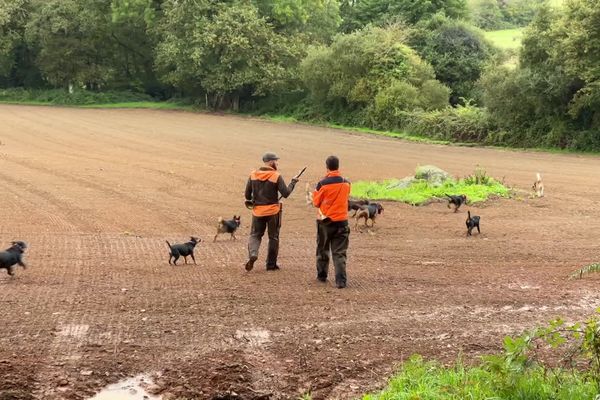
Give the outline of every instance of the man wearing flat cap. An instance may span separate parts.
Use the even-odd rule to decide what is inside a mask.
[[[286,199],[292,192],[299,179],[293,178],[288,186],[277,170],[279,157],[273,153],[265,153],[263,157],[264,166],[252,172],[248,180],[245,191],[246,204],[252,207],[253,218],[248,246],[249,258],[244,268],[248,271],[252,270],[257,259],[262,237],[267,229],[269,240],[266,264],[266,270],[278,270],[277,260],[279,247],[279,235],[281,219],[281,205],[279,201],[278,192]]]

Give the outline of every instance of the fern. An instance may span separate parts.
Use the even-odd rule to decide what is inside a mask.
[[[570,276],[571,279],[581,279],[585,273],[586,274],[600,272],[600,263],[593,263],[573,272]]]

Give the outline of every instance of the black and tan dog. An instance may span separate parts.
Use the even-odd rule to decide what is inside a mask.
[[[187,256],[191,256],[192,259],[196,265],[194,254],[194,250],[196,245],[201,242],[201,239],[195,237],[191,237],[189,242],[181,244],[177,244],[171,245],[167,240],[166,242],[168,245],[170,250],[169,257],[169,264],[171,264],[171,259],[173,259],[173,264],[177,265],[176,263],[180,256],[184,257],[185,264],[187,264]]]
[[[26,266],[22,259],[23,254],[27,246],[24,242],[20,241],[13,241],[11,247],[10,247],[4,251],[0,252],[0,269],[6,269],[10,276],[14,276],[15,272],[14,269],[17,264],[25,269]]]
[[[480,217],[478,216],[471,216],[471,214],[469,210],[468,213],[468,217],[466,221],[467,231],[467,236],[471,236],[472,234],[472,229],[477,228],[478,233],[481,233],[479,224],[480,222]]]
[[[369,227],[367,221],[370,220],[372,221],[371,227],[374,226],[377,215],[381,214],[384,210],[383,206],[378,203],[371,203],[367,205],[363,205],[355,214],[356,221],[355,226],[355,230],[358,230],[358,224],[361,219],[364,219],[364,226],[368,228]]]
[[[448,208],[451,208],[451,205],[454,205],[454,212],[457,212],[461,205],[466,204],[467,200],[467,196],[465,195],[450,195],[446,194],[449,200],[448,201]]]
[[[213,242],[215,242],[219,234],[228,233],[231,235],[231,240],[237,240],[235,236],[235,232],[239,227],[241,223],[241,216],[234,215],[231,220],[225,220],[221,217],[219,217],[217,227],[217,232],[214,237]]]
[[[349,199],[348,202],[348,211],[354,211],[354,213],[350,216],[351,218],[356,216],[356,214],[362,207],[370,204],[369,200],[353,200]]]

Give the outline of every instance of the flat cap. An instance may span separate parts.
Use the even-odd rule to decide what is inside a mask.
[[[268,152],[264,154],[262,158],[263,162],[266,162],[275,160],[279,160],[279,157],[274,153]]]

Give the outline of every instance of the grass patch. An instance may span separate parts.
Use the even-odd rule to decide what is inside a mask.
[[[532,368],[521,373],[506,375],[484,365],[477,367],[466,367],[459,361],[449,367],[444,367],[434,362],[425,362],[420,356],[414,356],[404,364],[400,372],[389,383],[388,388],[377,394],[364,395],[363,400],[451,400],[468,399],[472,400],[509,399],[532,400],[593,400],[598,388],[581,374],[558,369],[551,372],[543,368]]]
[[[584,275],[600,272],[600,263],[595,263],[588,265],[577,270],[570,274],[570,278],[573,279],[582,279]]]
[[[508,29],[492,31],[484,32],[486,38],[491,42],[497,47],[506,50],[517,49],[521,46],[521,42],[523,34],[523,28],[516,28],[514,29]]]
[[[367,128],[349,126],[319,121],[303,120],[292,116],[281,114],[245,114],[254,117],[268,120],[273,122],[288,123],[295,123],[328,128],[344,130],[345,131],[358,132],[400,139],[419,143],[466,147],[489,148],[504,151],[533,152],[538,152],[560,154],[591,155],[596,156],[600,152],[593,150],[580,150],[568,148],[536,147],[515,147],[507,145],[487,145],[484,143],[449,141],[430,138],[405,132],[388,131],[384,131]]]
[[[189,102],[179,101],[158,101],[146,94],[142,93],[123,91],[95,92],[83,90],[77,90],[70,94],[65,90],[58,89],[38,90],[18,88],[0,90],[0,103],[7,104],[46,106],[65,106],[87,108],[135,108],[169,110],[194,110],[200,108]]]
[[[185,110],[189,111],[198,110],[199,107],[192,105],[183,103],[171,102],[152,102],[146,101],[144,102],[131,102],[115,103],[95,104],[91,104],[80,106],[82,108],[102,108],[107,109],[116,108],[139,109],[148,109],[171,110]]]
[[[347,126],[333,123],[310,121],[303,121],[291,116],[276,114],[263,114],[258,117],[275,122],[290,123],[300,123],[314,126],[318,126],[349,131],[372,134],[416,142],[432,144],[439,144],[446,145],[451,144],[459,146],[465,146],[472,147],[477,146],[477,144],[471,143],[463,143],[432,139],[422,136],[411,134],[405,132],[383,131],[366,128]]]
[[[546,325],[527,331],[516,337],[506,336],[503,341],[503,350],[500,354],[484,355],[478,365],[466,366],[459,359],[449,366],[444,366],[434,362],[427,362],[417,355],[405,362],[396,376],[391,379],[386,389],[381,392],[364,396],[362,400],[417,400],[457,400],[461,399],[480,400],[586,400],[600,399],[600,342],[598,338],[600,323],[598,316],[599,310],[585,321],[569,323],[560,318],[554,319]]]
[[[476,181],[475,176],[457,180],[449,178],[440,185],[434,185],[426,180],[416,180],[405,187],[398,187],[400,181],[396,179],[387,180],[380,182],[359,181],[352,184],[352,190],[351,195],[356,198],[360,198],[372,200],[386,200],[403,202],[413,205],[421,205],[426,203],[432,199],[441,198],[445,199],[447,194],[462,194],[466,195],[470,204],[485,201],[491,196],[508,197],[511,190],[495,179],[486,176],[484,181]]]

